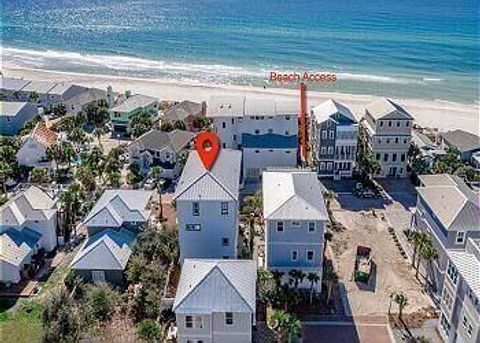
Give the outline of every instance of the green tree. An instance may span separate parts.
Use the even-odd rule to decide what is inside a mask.
[[[177,120],[173,122],[173,125],[174,129],[181,130],[186,130],[186,127],[185,123],[181,120]]]
[[[300,337],[302,328],[300,320],[293,314],[287,313],[283,311],[275,311],[272,315],[270,319],[270,324],[274,331],[278,334],[280,343],[286,341],[291,342],[292,338]]]
[[[200,115],[198,115],[194,117],[193,122],[193,127],[197,129],[202,129],[210,125],[210,121],[206,116]]]
[[[162,191],[163,185],[165,181],[162,178],[163,170],[162,168],[158,166],[153,166],[155,167],[152,167],[150,172],[151,176],[155,181],[155,185],[159,199],[158,201],[159,209],[159,220],[163,220],[163,214],[162,195]]]
[[[64,230],[66,240],[69,240],[73,227],[74,235],[76,235],[76,218],[82,203],[85,198],[85,196],[78,183],[74,183],[66,190],[60,194],[60,198],[61,208],[63,213],[65,226]]]
[[[173,131],[174,129],[174,127],[172,123],[167,121],[168,122],[162,122],[161,124],[161,128],[160,126],[161,131],[168,132]]]
[[[289,271],[290,280],[290,284],[293,284],[295,290],[297,290],[300,283],[302,283],[306,275],[301,270],[293,269]]]
[[[66,141],[62,141],[60,146],[61,156],[61,161],[68,164],[69,169],[70,168],[72,162],[77,156],[75,149],[72,143]]]
[[[56,177],[58,174],[59,164],[61,163],[62,159],[62,152],[60,144],[56,143],[47,148],[46,153],[48,160],[54,162],[55,168],[54,167],[55,172],[54,173]]]
[[[329,304],[331,297],[333,287],[336,283],[338,281],[338,277],[335,271],[331,268],[327,268],[325,272],[324,273],[323,277],[327,286],[327,304]]]
[[[412,231],[409,236],[409,240],[410,242],[413,246],[412,267],[415,267],[415,264],[419,248],[428,240],[428,236],[424,233],[417,231]],[[416,276],[418,279],[418,268],[416,268]]]
[[[359,128],[357,154],[358,167],[362,173],[364,178],[370,178],[381,171],[381,166],[379,162],[376,158],[368,144],[368,136],[365,129],[362,124]]]
[[[76,179],[80,182],[86,192],[93,192],[96,188],[95,175],[91,168],[89,166],[82,165],[77,167],[76,174]]]
[[[85,289],[84,306],[85,306],[84,311],[87,323],[92,324],[104,324],[110,321],[114,315],[119,301],[119,295],[111,287],[104,283],[92,284],[86,285]]]
[[[42,168],[34,167],[30,172],[29,176],[30,182],[35,183],[45,183],[49,182],[49,179],[48,170],[44,168]]]
[[[6,190],[6,186],[8,181],[13,175],[13,169],[10,164],[9,164],[5,162],[0,162],[0,182],[2,186],[2,192],[4,193],[8,192]]]
[[[93,131],[93,135],[96,137],[98,142],[98,147],[99,145],[100,149],[103,149],[103,144],[102,146],[101,138],[104,133],[104,129],[101,127],[96,127]]]
[[[53,114],[57,117],[62,117],[66,115],[67,113],[67,112],[66,108],[64,104],[58,104],[53,107]]]
[[[131,185],[135,186],[143,180],[143,178],[139,164],[135,162],[131,162],[128,168],[129,169],[129,173],[127,176],[127,182]]]
[[[314,287],[320,280],[320,278],[318,274],[314,272],[311,272],[306,275],[307,279],[310,283],[310,303],[311,305],[313,301]]]
[[[431,265],[433,261],[434,260],[438,258],[438,254],[436,250],[433,245],[432,241],[430,239],[427,241],[421,246],[419,251],[420,253],[419,263],[420,263],[420,259],[425,261],[427,266],[427,276],[425,282],[425,290],[427,290],[428,284],[429,274],[431,278],[435,275],[431,272]],[[417,265],[417,269],[418,271],[418,267]]]
[[[146,319],[141,321],[138,325],[137,330],[137,334],[139,338],[146,342],[153,343],[162,341],[162,329],[160,325],[154,320],[150,319]]]
[[[143,112],[139,114],[135,116],[134,116],[131,122],[132,132],[132,137],[137,138],[149,131],[153,128],[153,121],[151,115],[147,113]]]
[[[398,316],[399,320],[402,320],[402,317],[403,311],[406,306],[408,302],[408,299],[406,295],[402,292],[399,292],[394,295],[394,299],[395,303],[397,303],[399,307],[399,311]]]

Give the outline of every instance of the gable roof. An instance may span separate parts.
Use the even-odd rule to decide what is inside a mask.
[[[175,105],[166,111],[163,118],[167,121],[184,120],[190,116],[195,116],[201,114],[202,110],[202,104],[186,100],[185,100]]]
[[[223,200],[227,201],[232,200],[238,200],[241,168],[241,158],[242,154],[239,150],[224,149],[220,149],[217,159],[211,170],[206,170],[196,150],[190,151],[187,161],[183,170],[175,191],[174,200]]]
[[[103,90],[95,88],[90,88],[72,97],[65,101],[65,106],[68,108],[72,106],[73,105],[80,105],[82,106],[92,102],[101,100],[102,99],[106,100],[107,98],[107,92]]]
[[[44,81],[40,81],[32,80],[23,88],[22,89],[23,92],[35,92],[41,94],[45,94],[49,92],[56,84],[52,82]]]
[[[111,111],[118,112],[128,113],[139,108],[143,108],[148,106],[158,101],[156,98],[140,94],[136,94],[124,100],[121,104],[120,104],[111,109]]]
[[[54,131],[47,128],[46,124],[42,119],[41,121],[37,123],[37,124],[30,134],[30,138],[36,141],[41,144],[47,148],[51,146],[57,142],[58,138],[58,134]]]
[[[255,263],[251,260],[225,260],[203,259],[185,259],[182,267],[182,271],[173,307],[173,310],[177,313],[193,313],[232,312],[255,313],[256,307],[256,268]]]
[[[137,190],[112,189],[105,191],[86,217],[83,222],[84,226],[103,227],[118,227],[122,226],[124,222],[143,222],[147,221],[150,215],[150,210],[146,209],[152,195],[153,191]]]
[[[263,198],[264,219],[271,219],[304,220],[326,220],[328,216],[321,189],[316,173],[312,172],[298,171],[290,171],[286,172],[274,171],[267,171],[262,173],[263,186],[262,184]]]
[[[170,132],[166,132],[158,130],[151,130],[141,136],[135,140],[132,144],[139,144],[143,149],[154,150],[160,150],[166,147],[166,146],[170,146],[175,152],[178,152],[185,148],[195,136],[195,133],[190,132],[181,130],[174,130]]]
[[[26,190],[19,193],[6,203],[0,207],[0,225],[5,226],[23,226],[27,221],[38,220],[38,221],[47,220],[57,213],[57,211],[55,202],[49,195],[39,188],[35,186],[31,186]]]
[[[40,234],[28,228],[20,230],[9,228],[1,233],[0,234],[0,245],[3,249],[0,249],[0,261],[6,262],[17,267],[25,263],[25,260],[35,248],[35,246],[41,238]]]
[[[441,137],[447,142],[447,144],[452,146],[459,150],[460,152],[464,152],[476,150],[480,150],[480,137],[469,132],[464,131],[459,129],[451,131],[445,133],[441,133]]]
[[[132,253],[132,247],[136,238],[135,234],[125,229],[116,230],[112,229],[106,229],[88,238],[82,246],[80,250],[74,258],[70,265],[71,268],[79,270],[124,270]]]
[[[414,118],[402,107],[394,102],[390,99],[386,98],[382,98],[367,105],[365,110],[375,119],[404,119],[413,120]]]
[[[449,257],[456,267],[461,275],[464,281],[473,292],[476,297],[480,297],[480,239],[475,239],[469,238],[467,242],[466,251],[447,250],[448,257]]]
[[[421,176],[420,179],[425,186],[416,188],[419,195],[433,212],[443,226],[448,230],[480,231],[478,224],[480,217],[479,195],[472,190],[458,177],[444,174],[438,175]]]
[[[11,91],[13,91],[13,92],[22,90],[25,86],[29,84],[31,82],[28,80],[14,78],[2,77],[0,79],[0,89]]]
[[[299,105],[297,101],[291,100],[279,100],[241,96],[225,96],[212,96],[208,102],[207,113],[207,117],[217,117],[232,116],[236,117],[251,116],[263,116],[286,115],[298,115],[299,111]]]
[[[0,101],[0,116],[5,116],[14,117],[18,115],[24,108],[25,107],[30,107],[32,111],[36,111],[36,107],[34,104],[27,102],[12,102]]]
[[[357,120],[351,110],[346,106],[332,99],[330,99],[318,105],[312,109],[314,116],[314,118],[317,123],[321,123],[329,119],[333,120],[338,124],[348,125],[349,124],[356,124]],[[340,117],[336,116],[339,113]]]

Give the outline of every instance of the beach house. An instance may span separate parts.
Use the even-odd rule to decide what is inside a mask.
[[[320,177],[332,177],[337,180],[343,178],[351,178],[356,159],[358,122],[351,110],[346,106],[334,100],[330,99],[315,107],[311,110],[310,123],[310,136],[315,158],[317,172]]]
[[[263,212],[265,223],[265,265],[268,270],[283,272],[284,281],[288,281],[290,270],[299,270],[306,274],[315,272],[322,279],[323,254],[325,223],[328,219],[328,215],[316,173],[298,170],[289,172],[273,171],[264,172],[262,181],[263,205]],[[299,287],[310,287],[309,282],[305,280]],[[316,290],[321,291],[321,281],[315,285]]]
[[[178,121],[182,121],[188,131],[198,131],[194,124],[195,118],[199,116],[205,116],[206,112],[206,106],[205,102],[199,103],[194,102],[186,100],[175,105],[166,111],[165,112],[163,117],[163,121],[172,123]]]
[[[176,317],[176,324],[178,328],[178,343],[219,342],[252,343],[252,327],[255,323],[256,303],[256,267],[254,262],[250,260],[185,259],[182,267],[182,271],[173,306]]]
[[[480,342],[480,239],[476,239],[468,238],[464,251],[448,251],[447,276],[444,285],[441,298],[440,307],[441,312],[438,322],[438,330],[442,339],[446,342]]]
[[[24,127],[25,123],[34,118],[38,115],[38,110],[36,105],[32,103],[26,102],[8,102],[0,101],[0,135],[16,135]]]
[[[144,95],[138,94],[132,96],[128,90],[124,100],[110,109],[110,118],[112,123],[114,134],[126,135],[131,133],[131,121],[134,117],[143,113],[155,118],[158,114],[157,110],[158,102],[156,98]]]
[[[62,83],[56,83],[54,87],[48,91],[47,96],[48,94],[48,99],[44,109],[48,110],[52,110],[54,106],[62,104],[66,106],[66,101],[83,93],[89,89],[83,86],[77,85],[70,83],[60,82]]]
[[[30,102],[34,103],[41,107],[45,108],[49,107],[51,102],[47,92],[51,91],[56,85],[54,82],[44,81],[38,81],[32,80],[24,87],[17,93],[21,101]]]
[[[402,107],[391,100],[386,98],[382,98],[366,106],[364,118],[362,123],[367,136],[368,143],[375,157],[380,164],[381,168],[380,172],[374,176],[381,178],[390,177],[407,177],[407,156],[409,149],[412,136],[413,117]]]
[[[467,162],[471,162],[472,157],[474,153],[480,151],[480,137],[472,133],[457,129],[458,130],[449,131],[441,134],[442,142],[442,146],[445,150],[447,147],[455,149],[459,152],[459,156],[461,160]]]
[[[23,79],[14,78],[2,77],[0,79],[0,91],[4,98],[4,100],[11,101],[16,101],[16,102],[20,101],[20,91],[31,82]]]
[[[466,185],[459,177],[446,174],[438,174],[436,175],[424,175],[418,176],[421,184],[417,189],[418,194],[416,210],[412,220],[412,229],[429,234],[438,256],[435,260],[423,263],[430,263],[433,271],[430,279],[435,292],[441,292],[443,285],[448,261],[447,250],[464,251],[466,243],[468,238],[480,239],[480,227],[477,223],[480,217],[479,196]]]
[[[205,168],[196,150],[191,151],[179,181],[173,198],[176,204],[178,221],[180,249],[180,255],[182,261],[186,258],[216,258],[233,259],[237,257],[238,229],[239,194],[241,179],[241,152],[237,150],[221,149],[214,165],[210,170]]]
[[[29,167],[37,167],[50,168],[52,163],[48,160],[47,153],[47,149],[58,142],[58,134],[54,131],[48,128],[42,119],[34,128],[24,141],[17,153],[17,161],[19,165]]]
[[[189,146],[195,135],[194,133],[180,130],[176,130],[169,132],[165,132],[157,130],[152,130],[139,137],[129,145],[128,150],[131,163],[138,163],[144,175],[148,174],[152,166],[159,166],[162,170],[162,177],[168,179],[176,179],[181,172],[179,160],[180,154],[183,151]]]
[[[57,247],[57,235],[58,213],[56,201],[41,189],[35,186],[31,186],[26,190],[16,195],[6,203],[0,207],[0,282],[7,282],[16,283],[20,281],[23,275],[23,271],[32,264],[32,259],[38,252],[51,252]]]
[[[81,224],[87,228],[88,238],[74,258],[70,266],[76,273],[86,281],[101,282],[108,282],[116,284],[123,282],[123,273],[133,249],[137,234],[148,224],[151,212],[150,207],[152,192],[141,190],[126,190],[114,189],[105,191]]]
[[[272,99],[256,98],[237,96],[214,96],[209,99],[206,116],[212,119],[214,129],[220,139],[223,148],[241,149],[243,153],[243,174],[246,181],[258,182],[261,178],[262,172],[268,168],[284,167],[296,167],[298,157],[298,118],[299,106],[296,101],[277,101]]]

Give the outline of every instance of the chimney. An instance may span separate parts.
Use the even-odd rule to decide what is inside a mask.
[[[306,84],[300,83],[299,87],[300,89],[300,114],[299,127],[300,149],[300,156],[303,164],[306,164],[308,161],[308,155],[307,157],[308,151],[307,149],[308,145],[308,132],[307,109]]]

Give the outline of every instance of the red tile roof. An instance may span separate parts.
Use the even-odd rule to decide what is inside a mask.
[[[35,127],[31,134],[31,138],[42,144],[47,147],[51,146],[57,142],[58,137],[57,133],[47,128],[47,127],[44,121],[42,119]]]

